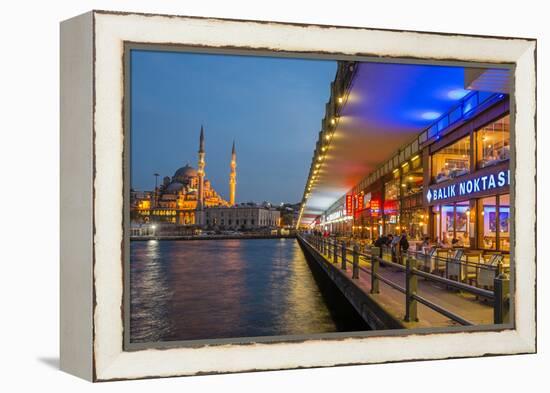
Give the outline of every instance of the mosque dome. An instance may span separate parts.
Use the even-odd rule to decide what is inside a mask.
[[[184,188],[184,186],[182,183],[178,182],[171,182],[166,188],[166,192],[170,193],[174,193],[178,192]]]
[[[173,180],[177,180],[181,179],[181,180],[199,176],[198,175],[197,170],[189,165],[188,164],[183,167],[180,168],[174,173]]]

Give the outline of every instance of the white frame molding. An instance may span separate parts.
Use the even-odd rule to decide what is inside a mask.
[[[61,289],[61,365],[64,370],[93,381],[296,368],[507,354],[536,352],[536,253],[534,232],[536,228],[536,41],[531,39],[501,38],[383,30],[170,16],[114,13],[93,11],[62,23],[61,35],[62,47],[62,211],[75,199],[83,202],[61,217],[62,234]],[[515,64],[515,131],[515,188],[522,191],[512,194],[516,211],[515,220],[515,296],[515,329],[497,331],[415,334],[404,336],[310,340],[303,342],[239,344],[130,351],[123,351],[123,147],[124,42],[303,53],[320,53],[341,55]],[[80,146],[78,154],[66,154],[75,144]],[[82,188],[73,191],[79,181]]]

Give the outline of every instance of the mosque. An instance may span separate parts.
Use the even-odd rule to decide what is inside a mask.
[[[199,145],[197,170],[188,164],[176,170],[172,177],[164,177],[161,186],[156,186],[153,192],[140,192],[132,191],[130,197],[132,221],[137,223],[160,222],[172,223],[180,225],[201,226],[205,224],[204,209],[214,207],[231,207],[235,205],[236,189],[236,154],[235,143],[233,143],[230,165],[229,186],[229,201],[224,200],[212,186],[211,182],[206,179],[205,173],[206,159],[204,133],[204,129],[201,125]]]

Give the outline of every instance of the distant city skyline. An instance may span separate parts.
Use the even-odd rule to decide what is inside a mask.
[[[225,200],[229,200],[229,177],[232,145],[235,140],[237,155],[237,180],[236,203],[249,202],[295,203],[300,201],[307,176],[311,156],[330,93],[330,85],[336,73],[336,61],[246,56],[199,54],[175,52],[132,50],[131,57],[131,188],[138,190],[153,190],[155,182],[154,173],[160,174],[159,185],[165,175],[171,177],[177,169],[187,164],[196,168],[200,129],[204,125],[206,158],[206,177]]]

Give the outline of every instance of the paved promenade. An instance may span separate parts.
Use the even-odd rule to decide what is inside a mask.
[[[474,295],[447,288],[442,284],[436,283],[419,277],[417,294],[454,313],[476,325],[484,325],[493,324],[493,308],[491,302],[476,299]],[[405,313],[405,295],[396,289],[381,281],[379,285],[380,294],[370,294],[371,284],[370,266],[370,262],[366,257],[360,256],[360,264],[359,279],[352,280],[352,260],[349,252],[347,258],[347,268],[344,274],[357,285],[374,299],[388,312],[397,319],[403,321]],[[402,322],[405,326],[411,328],[461,326],[456,322],[422,304],[418,303],[418,316],[419,322],[415,323]],[[404,288],[405,286],[405,272],[394,267],[384,266],[380,264],[379,275]],[[332,263],[332,256],[324,254],[325,260],[341,271],[341,259],[339,256],[337,264]]]

